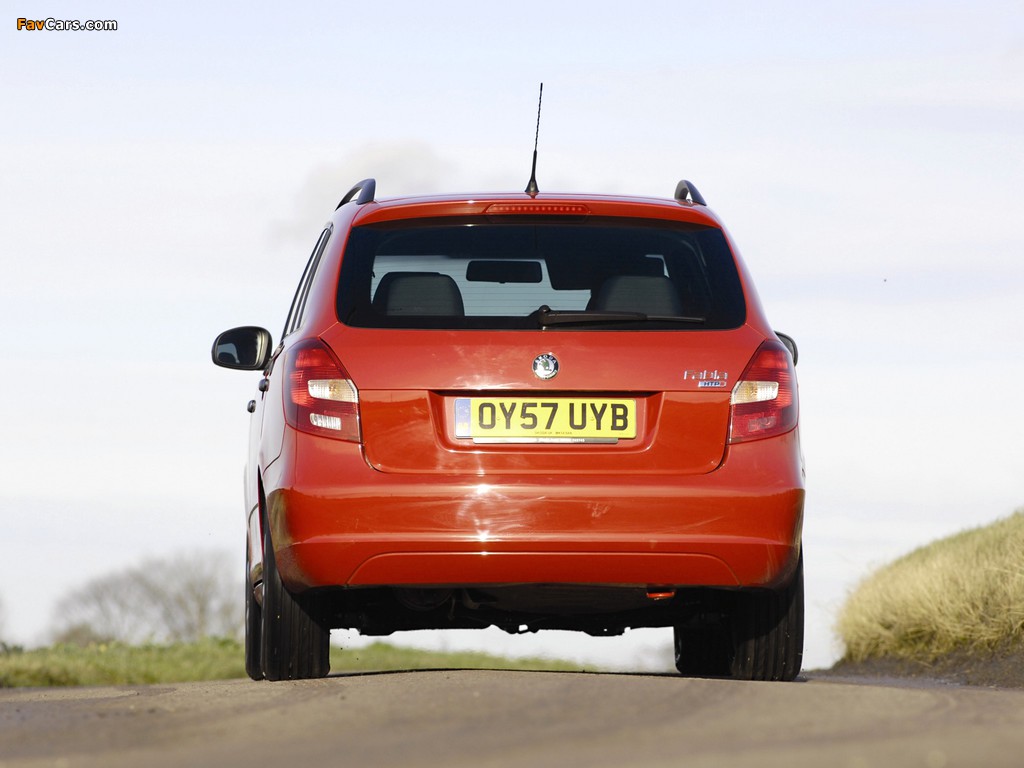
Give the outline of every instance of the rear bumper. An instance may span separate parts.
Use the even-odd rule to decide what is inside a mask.
[[[795,431],[783,436],[730,447],[723,465],[707,475],[683,477],[666,476],[497,475],[400,475],[379,473],[368,466],[355,445],[292,433],[283,455],[264,472],[268,512],[279,570],[285,583],[294,590],[325,586],[454,586],[549,583],[636,586],[769,586],[784,581],[794,568],[800,551],[804,493],[798,436]]]

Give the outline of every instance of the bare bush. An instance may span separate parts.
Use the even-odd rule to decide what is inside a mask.
[[[237,637],[241,634],[242,619],[241,587],[234,572],[233,560],[224,553],[202,552],[162,559],[152,559],[130,568],[91,580],[61,599],[55,610],[54,638],[78,644],[84,638],[115,640],[132,643],[143,642],[191,642],[209,636]]]
[[[52,637],[55,644],[85,647],[113,642],[114,638],[112,636],[100,634],[93,626],[87,623],[77,623],[68,625],[56,632]]]

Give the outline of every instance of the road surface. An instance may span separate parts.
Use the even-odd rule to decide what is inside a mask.
[[[813,678],[782,684],[685,679],[669,675],[437,670],[409,672],[341,674],[317,681],[258,683],[243,681],[93,688],[0,690],[0,768],[31,766],[91,767],[164,766],[377,766],[612,766],[816,767],[919,766],[923,768],[1024,766],[1024,692],[926,684],[857,683]]]

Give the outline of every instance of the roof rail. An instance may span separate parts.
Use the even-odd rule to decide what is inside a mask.
[[[692,182],[683,179],[677,185],[674,198],[682,202],[690,202],[694,204],[705,206],[707,205],[704,199]]]
[[[344,196],[339,203],[336,209],[349,202],[354,198],[357,205],[362,205],[374,201],[376,181],[372,177],[359,182],[350,189]]]

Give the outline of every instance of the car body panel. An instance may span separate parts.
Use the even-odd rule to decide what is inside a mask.
[[[789,574],[799,552],[804,494],[798,436],[793,432],[773,441],[770,451],[753,443],[731,446],[720,468],[700,478],[642,475],[589,476],[558,474],[525,478],[519,475],[386,475],[367,466],[357,446],[308,435],[296,434],[292,466],[284,468],[276,489],[268,495],[268,507],[283,578],[294,589],[330,585],[545,583],[554,581],[568,583],[766,586]],[[453,554],[453,562],[442,566],[445,552]]]
[[[677,473],[709,473],[721,462],[729,427],[729,395],[732,386],[763,337],[748,327],[706,334],[555,331],[518,332],[406,331],[348,328],[336,323],[320,336],[338,355],[359,391],[362,430],[367,461],[382,472],[482,472]],[[456,398],[489,395],[495,397],[516,395],[563,403],[588,394],[636,400],[641,431],[637,438],[610,445],[481,445],[455,437],[453,411]],[[561,366],[556,378],[544,381],[533,375],[531,365],[537,354],[555,354]]]

